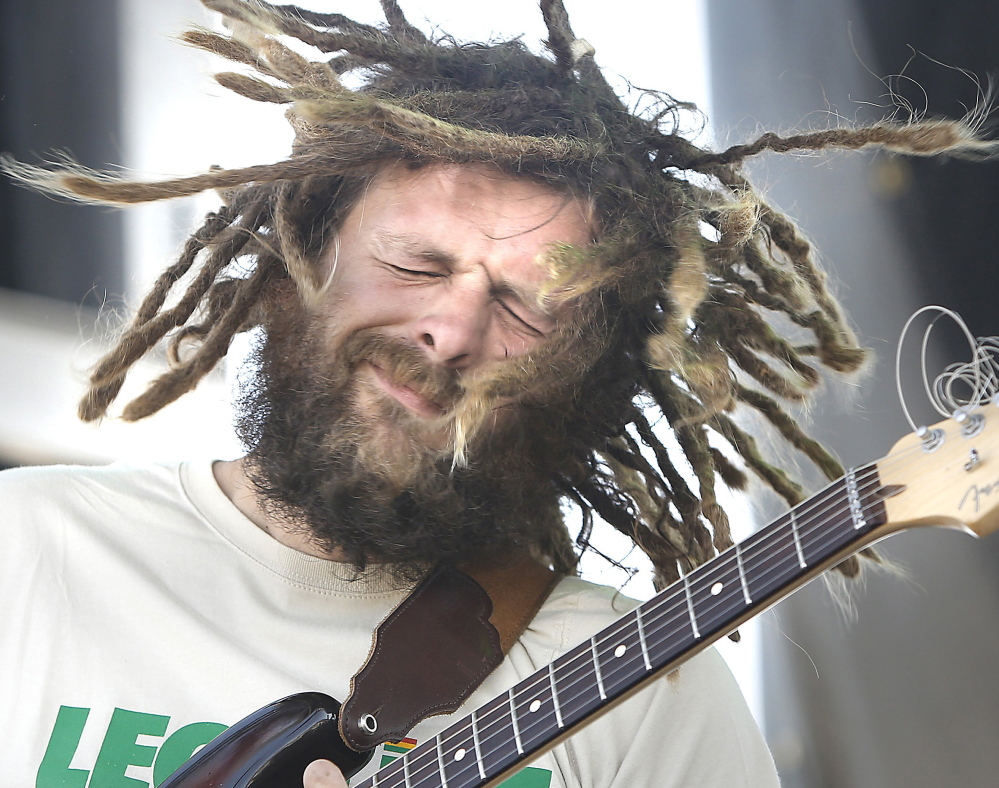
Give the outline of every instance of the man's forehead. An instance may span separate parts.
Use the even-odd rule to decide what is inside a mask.
[[[360,201],[371,206],[384,203],[402,203],[411,208],[430,210],[439,204],[447,204],[469,218],[478,212],[485,216],[491,213],[514,221],[535,220],[529,227],[542,227],[558,217],[575,217],[590,228],[587,243],[595,234],[595,212],[591,199],[579,197],[567,184],[556,184],[525,175],[519,175],[488,163],[437,163],[414,167],[393,162],[382,168],[373,178]]]

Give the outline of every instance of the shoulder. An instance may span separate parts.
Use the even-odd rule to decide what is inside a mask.
[[[537,614],[524,635],[531,640],[544,639],[554,655],[576,645],[637,606],[638,602],[626,596],[616,589],[591,583],[576,577],[569,576],[564,578],[558,583]]]
[[[23,486],[45,486],[51,490],[50,484],[77,483],[97,485],[112,485],[123,480],[131,480],[160,477],[176,474],[179,463],[157,464],[153,463],[135,464],[121,462],[107,465],[48,465],[16,467],[0,471],[0,490],[6,491]]]
[[[46,466],[15,468],[0,472],[0,538],[10,551],[19,543],[32,552],[66,544],[67,540],[83,534],[104,535],[115,532],[123,521],[159,522],[175,513],[184,503],[179,465],[137,465],[116,464],[108,466]]]
[[[96,501],[102,498],[154,494],[158,491],[165,492],[178,486],[179,465],[133,465],[118,463],[107,466],[79,466],[57,465],[13,468],[0,472],[0,499],[5,507],[29,500],[33,506],[58,505]]]

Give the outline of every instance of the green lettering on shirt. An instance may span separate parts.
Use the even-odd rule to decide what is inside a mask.
[[[89,714],[91,709],[64,706],[60,707],[50,738],[36,776],[36,788],[85,788],[89,774],[86,770],[68,768],[78,747]]]
[[[170,721],[170,717],[115,708],[92,772],[69,767],[75,755],[91,709],[61,706],[36,777],[36,788],[87,788],[88,780],[91,788],[149,788],[145,781],[127,776],[126,771],[130,766],[145,767],[153,766],[153,786],[159,786],[192,756],[197,750],[227,729],[227,725],[211,722],[197,722],[179,728],[159,746],[139,744],[137,740],[140,735],[163,737]],[[551,771],[535,767],[527,767],[502,783],[502,788],[551,788]],[[380,765],[385,766],[408,749],[385,748]]]
[[[208,743],[226,730],[228,726],[219,723],[205,722],[197,722],[179,728],[162,744],[156,757],[153,772],[153,785],[158,786],[184,764],[195,752],[198,748]]]
[[[156,715],[116,708],[113,713],[92,774],[91,784],[103,788],[147,788],[148,784],[144,781],[126,776],[125,771],[130,766],[148,767],[152,765],[157,747],[137,743],[137,736],[144,735],[163,737],[170,719],[166,716]]]
[[[551,781],[551,771],[535,767],[527,767],[500,784],[500,788],[549,788]]]

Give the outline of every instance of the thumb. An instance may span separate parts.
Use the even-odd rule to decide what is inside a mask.
[[[303,788],[347,788],[347,783],[339,769],[332,762],[325,760],[318,760],[313,762],[305,769],[303,777]]]

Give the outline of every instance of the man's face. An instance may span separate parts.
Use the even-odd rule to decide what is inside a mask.
[[[492,364],[534,350],[555,328],[558,315],[547,312],[538,295],[550,276],[543,260],[554,244],[586,245],[593,233],[585,205],[534,181],[514,178],[484,166],[427,166],[414,172],[397,166],[380,174],[346,218],[336,243],[329,243],[321,264],[333,279],[319,316],[326,322],[329,354],[337,354],[346,339],[362,329],[408,348],[442,379],[464,380],[487,373]],[[356,367],[356,406],[362,416],[377,421],[384,440],[390,441],[396,427],[417,433],[429,448],[444,449],[447,396],[434,397],[434,386],[409,386],[373,358]]]
[[[276,316],[261,352],[260,376],[245,394],[239,428],[250,447],[250,475],[266,503],[304,528],[317,542],[359,561],[373,558],[416,565],[525,543],[541,521],[560,525],[557,494],[528,444],[542,442],[539,430],[516,418],[515,394],[481,394],[515,359],[542,345],[556,328],[559,315],[547,313],[538,296],[550,277],[544,259],[553,244],[586,245],[592,238],[586,205],[541,185],[478,166],[433,166],[414,171],[395,166],[378,175],[349,214],[321,260],[331,284],[319,305],[306,312],[293,308]],[[453,466],[454,414],[477,395],[486,403],[475,454],[467,468]]]

